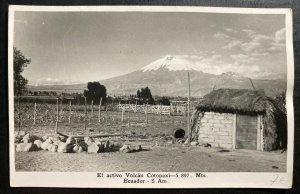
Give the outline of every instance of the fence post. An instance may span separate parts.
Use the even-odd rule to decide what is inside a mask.
[[[87,114],[87,110],[86,97],[84,97],[85,101],[84,114],[85,112],[84,121],[84,129],[86,132],[86,120]]]
[[[91,102],[91,109],[93,115],[93,99]]]
[[[130,109],[128,112],[128,128],[130,128]]]
[[[160,121],[162,124],[162,104],[160,104]]]
[[[61,107],[60,112],[62,115],[63,111],[63,102],[62,104],[63,98],[60,103],[60,107]]]
[[[100,98],[99,107],[98,118],[98,122],[101,123],[101,109],[102,101],[102,97]]]
[[[122,123],[124,120],[124,116],[125,108],[122,108],[122,112],[121,119]]]
[[[57,105],[56,110],[57,108],[56,113],[56,121],[55,130],[55,134],[57,134],[58,127],[59,117],[59,100],[57,97],[57,100],[56,107]]]
[[[34,113],[33,117],[34,121],[33,120],[33,125],[36,125],[36,103],[34,103]]]
[[[173,110],[172,116],[172,120],[173,126],[175,122],[174,118],[175,114],[175,108],[174,110],[172,103],[171,106],[171,112]]]
[[[72,112],[71,108],[72,104],[71,103],[71,99],[69,102],[69,124],[71,124],[71,110]]]
[[[148,102],[146,105],[146,112],[145,110],[146,116],[146,124],[148,124]]]

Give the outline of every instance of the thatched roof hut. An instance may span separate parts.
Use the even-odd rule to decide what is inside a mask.
[[[200,113],[210,112],[223,113],[231,113],[237,115],[261,115],[262,120],[263,134],[263,150],[272,150],[281,148],[285,148],[287,143],[287,120],[286,115],[278,106],[273,99],[266,96],[263,91],[257,91],[241,89],[218,89],[206,95],[200,103],[196,107],[196,111],[194,112],[193,119],[192,130],[193,132],[197,131],[196,126],[199,119]],[[194,137],[196,137],[194,133]]]

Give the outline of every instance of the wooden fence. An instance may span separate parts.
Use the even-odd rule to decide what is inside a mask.
[[[185,115],[187,112],[187,104],[179,105],[173,105],[171,104],[170,106],[162,105],[151,105],[143,104],[145,105],[129,104],[119,104],[118,107],[119,111],[126,112],[134,112],[145,113],[145,112],[154,114],[171,115]]]

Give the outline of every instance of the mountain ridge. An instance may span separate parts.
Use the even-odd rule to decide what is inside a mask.
[[[167,55],[145,66],[140,69],[127,74],[107,79],[100,80],[100,83],[106,86],[108,95],[126,95],[135,94],[138,89],[148,86],[150,88],[153,95],[166,96],[187,96],[187,72],[190,72],[190,77],[191,95],[199,97],[209,93],[212,89],[223,88],[246,89],[253,89],[252,82],[254,85],[255,89],[264,90],[270,94],[279,92],[285,90],[286,86],[286,79],[263,80],[259,79],[251,79],[235,72],[225,72],[219,75],[202,72],[197,66],[182,58],[174,57]],[[81,84],[58,85],[36,86],[30,86],[29,89],[34,90],[50,90],[72,92],[83,92],[87,84]]]

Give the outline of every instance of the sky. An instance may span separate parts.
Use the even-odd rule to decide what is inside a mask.
[[[29,84],[40,84],[48,82],[65,83],[83,83],[89,81],[97,81],[128,73],[137,70],[166,55],[172,55],[183,58],[199,66],[201,70],[208,73],[219,74],[230,71],[254,78],[268,78],[275,77],[279,74],[286,74],[287,67],[285,45],[285,15],[279,15],[202,13],[195,13],[107,12],[28,12],[16,11],[15,15],[14,28],[14,44],[26,57],[31,59],[31,63],[24,69],[23,76],[29,80]]]

